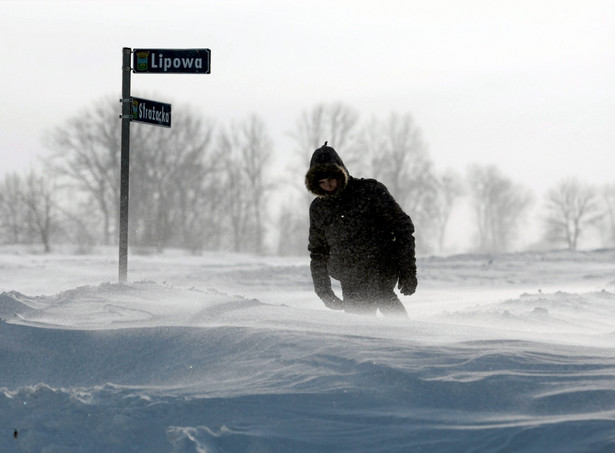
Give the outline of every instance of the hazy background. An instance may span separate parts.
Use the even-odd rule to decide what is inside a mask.
[[[170,103],[189,103],[205,115],[226,121],[255,112],[264,119],[274,142],[276,162],[282,164],[293,145],[289,135],[300,113],[322,102],[343,102],[358,110],[364,119],[393,112],[413,114],[438,170],[450,168],[463,172],[470,163],[495,164],[509,177],[536,190],[537,196],[564,177],[573,176],[598,184],[614,181],[615,140],[615,2],[595,0],[485,1],[470,0],[286,1],[261,0],[165,1],[69,1],[1,0],[0,9],[2,106],[0,110],[0,173],[26,168],[46,151],[40,137],[107,95],[121,92],[121,48],[210,48],[212,52],[211,75],[182,75],[132,74],[132,94]]]

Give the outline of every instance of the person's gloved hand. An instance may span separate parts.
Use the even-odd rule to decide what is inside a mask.
[[[325,306],[333,310],[342,310],[344,309],[344,305],[343,301],[334,294],[330,294],[322,297],[322,301],[324,302]]]
[[[418,282],[415,274],[410,273],[405,275],[400,275],[398,283],[398,287],[401,293],[408,296],[415,293]]]

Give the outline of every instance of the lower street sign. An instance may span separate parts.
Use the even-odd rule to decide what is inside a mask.
[[[135,97],[131,97],[131,121],[141,122],[163,127],[171,127],[171,104],[162,103],[145,99]]]

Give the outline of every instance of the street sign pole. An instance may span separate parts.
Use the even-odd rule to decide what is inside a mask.
[[[129,197],[130,139],[130,125],[132,104],[130,100],[131,84],[131,48],[123,48],[122,71],[122,118],[121,141],[120,202],[119,237],[119,282],[124,284],[127,280],[127,263],[128,241],[128,219]]]
[[[139,98],[131,97],[131,72],[140,73],[153,73],[210,74],[211,49],[139,49],[123,48],[122,71],[122,107],[120,191],[119,232],[119,282],[124,284],[127,280],[128,228],[129,200],[130,137],[130,124],[132,120],[164,127],[171,127],[171,105]],[[131,68],[131,59],[134,55],[134,68]]]

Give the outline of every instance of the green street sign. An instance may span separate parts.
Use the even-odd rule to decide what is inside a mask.
[[[210,49],[135,49],[133,53],[133,71],[136,73],[187,73],[210,74],[210,57],[211,53]]]
[[[131,121],[140,122],[163,127],[171,127],[171,104],[162,103],[145,99],[135,97],[131,97]]]

